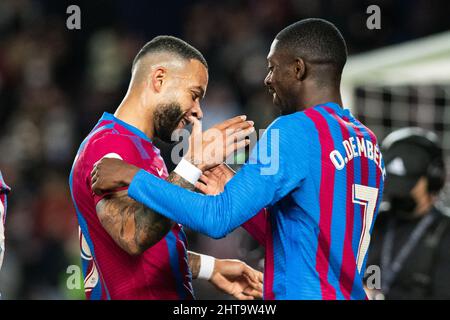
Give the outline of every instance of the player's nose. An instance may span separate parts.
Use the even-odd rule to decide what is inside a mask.
[[[203,113],[199,102],[197,102],[195,106],[191,109],[188,115],[194,116],[195,117],[200,120],[203,118]]]
[[[272,82],[272,80],[271,73],[268,73],[264,80],[265,87],[266,86],[270,86]]]

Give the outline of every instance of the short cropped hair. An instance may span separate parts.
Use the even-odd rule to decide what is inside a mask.
[[[206,61],[201,52],[186,42],[176,37],[163,35],[164,36],[158,36],[154,38],[150,41],[145,44],[138,53],[135,58],[132,65],[132,69],[133,71],[137,62],[141,59],[148,54],[152,53],[163,52],[172,53],[182,58],[187,60],[194,59],[200,61],[207,69],[208,66]]]
[[[306,62],[317,63],[324,63],[332,65],[334,70],[340,76],[347,59],[347,49],[345,41],[339,30],[331,23],[323,19],[315,18],[309,18],[294,23],[285,28],[277,34],[276,38],[278,42],[277,48],[287,49],[291,53],[297,56],[304,58]]]

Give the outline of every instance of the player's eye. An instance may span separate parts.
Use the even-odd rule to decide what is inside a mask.
[[[199,94],[195,92],[192,92],[191,94],[193,102],[194,100],[195,102],[198,98],[199,100]]]

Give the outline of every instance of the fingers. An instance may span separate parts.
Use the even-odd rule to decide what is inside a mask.
[[[193,126],[192,129],[192,134],[194,135],[203,133],[202,132],[202,125],[201,121],[197,119],[197,118],[193,116],[189,116],[188,118],[191,122]]]
[[[216,128],[222,130],[227,128],[231,126],[232,125],[240,123],[246,120],[247,116],[245,115],[241,115],[227,120],[215,126]]]
[[[263,287],[263,276],[262,272],[256,270],[246,265],[243,271],[243,274],[247,280],[251,288],[257,291],[262,293]]]
[[[101,160],[98,161],[94,163],[93,168],[91,172],[91,177],[93,177],[95,173],[96,174],[98,170],[98,164],[99,164]]]
[[[233,295],[236,299],[241,300],[254,300],[254,296],[243,294],[245,293],[238,292],[240,293],[237,293]]]
[[[254,127],[250,127],[250,128],[240,131],[235,132],[230,135],[226,138],[227,145],[229,145],[235,142],[238,142],[244,139],[255,131]]]
[[[194,184],[195,188],[196,188],[202,192],[202,193],[206,194],[208,193],[208,189],[207,185],[204,184],[200,182],[197,182]]]
[[[211,169],[204,171],[203,174],[204,175],[207,177],[209,177],[212,173]]]
[[[254,122],[252,121],[243,121],[245,122],[238,123],[228,127],[225,129],[225,133],[228,135],[230,135],[234,133],[252,128],[253,128]]]
[[[223,163],[211,169],[213,174],[217,176],[219,179],[223,179],[226,183],[234,176],[235,172],[233,169],[229,167],[226,163]],[[228,153],[227,158],[229,155]]]
[[[250,287],[255,290],[262,292],[263,288],[263,283],[258,281],[255,282],[253,279],[251,279],[247,276],[244,277],[247,279],[249,286]]]
[[[96,165],[94,165],[93,169],[91,172],[91,183],[92,187],[91,187],[95,194],[99,195],[101,193],[99,189],[98,188],[98,171]]]
[[[262,272],[257,271],[258,282],[259,281],[262,285],[263,281],[264,276]]]
[[[234,153],[235,151],[243,148],[250,144],[250,139],[246,137],[253,133],[255,131],[254,127],[249,127],[247,129],[235,132],[226,137],[225,144],[225,159],[230,155]]]
[[[188,117],[193,124],[193,131],[189,140],[189,148],[186,157],[192,162],[196,164],[199,169],[204,170],[212,167],[223,161],[232,153],[238,149],[245,147],[249,142],[239,143],[247,139],[245,138],[254,132],[254,121],[246,121],[246,116],[238,116],[227,120],[201,133],[201,123],[196,117]]]
[[[245,266],[242,272],[244,276],[246,276],[252,283],[256,284],[259,282],[258,277],[256,273],[257,273],[257,271],[248,266]]]
[[[94,184],[96,183],[98,179],[98,175],[96,174],[92,176],[91,179],[91,183]]]
[[[222,163],[213,168],[210,170],[215,174],[220,174],[224,172],[224,163]]]
[[[263,273],[248,266],[247,266],[245,270],[243,272],[250,277],[253,281],[257,283],[262,284],[263,280]]]
[[[236,170],[235,172],[227,163],[222,163],[220,166],[221,170],[226,174],[230,174],[232,175],[236,174]]]
[[[207,172],[205,172],[200,176],[199,181],[203,182],[205,185],[208,184],[208,183],[210,180],[207,175]]]
[[[98,195],[101,195],[106,191],[102,189],[101,179],[100,181],[97,171],[94,172],[91,178],[91,187],[93,192]]]
[[[253,126],[253,121],[247,121],[238,124],[235,126],[230,127],[224,130],[217,131],[216,126],[204,132],[203,138],[208,142],[212,143],[216,143],[222,142],[224,146],[226,146],[244,139],[247,135],[248,136],[256,130]]]
[[[255,298],[263,298],[263,295],[262,290],[257,290],[250,287],[248,287],[244,289],[243,293],[248,296],[251,296]]]
[[[102,181],[100,178],[100,173],[101,169],[104,164],[105,160],[107,162],[109,158],[103,158],[94,163],[93,168],[91,172],[91,188],[94,193],[98,195],[102,195],[104,193],[108,190],[104,190]]]
[[[97,176],[97,172],[98,170],[96,165],[94,165],[92,170],[91,173],[91,178],[93,178],[96,174]]]
[[[219,289],[229,294],[235,298],[241,300],[248,300],[261,299],[263,295],[262,290],[262,283],[259,281],[261,273],[242,262],[233,260],[224,260],[218,270],[210,281]]]
[[[101,189],[99,185],[100,185],[99,180],[94,180],[96,181],[92,183],[92,188],[93,192],[97,195],[102,195],[103,191]]]
[[[214,170],[208,170],[208,171],[204,173],[209,180],[219,181],[223,178],[224,174],[219,170],[218,170],[212,169]],[[218,166],[214,167],[217,168],[217,167]]]
[[[232,134],[226,137],[225,144],[226,148],[232,147],[234,146],[233,152],[234,151],[250,144],[250,139],[245,137],[251,135],[255,130],[253,126],[249,128],[241,131],[235,132]],[[227,156],[232,152],[228,152],[229,150],[225,150],[227,151]]]
[[[249,145],[250,144],[250,140],[249,139],[245,139],[233,144],[230,146],[226,148],[226,158],[232,154],[237,150],[239,150]]]

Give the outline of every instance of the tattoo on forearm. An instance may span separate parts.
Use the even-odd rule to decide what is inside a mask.
[[[174,172],[171,172],[168,177],[167,180],[169,182],[175,185],[177,185],[185,189],[199,193],[203,193],[202,191],[198,189],[192,184]]]
[[[195,191],[196,189],[193,184],[192,184],[174,172],[171,172],[166,180],[171,183],[179,186],[185,189],[187,189],[191,191]]]
[[[163,238],[170,230],[173,224],[170,220],[151,209],[146,207],[142,204],[135,201],[126,195],[126,193],[119,193],[115,195],[104,199],[97,204],[97,210],[100,221],[110,235],[122,249],[131,254],[140,254]],[[194,186],[176,173],[172,172],[166,180],[171,183],[192,191],[196,190]]]
[[[200,260],[200,255],[197,254],[190,251],[188,251],[188,261],[189,267],[192,273],[192,278],[195,279],[197,278],[199,273],[201,261]]]
[[[125,195],[109,198],[105,198],[97,204],[97,210],[101,223],[111,236],[121,248],[131,254],[140,254],[163,238],[169,232],[172,225],[171,221]]]

